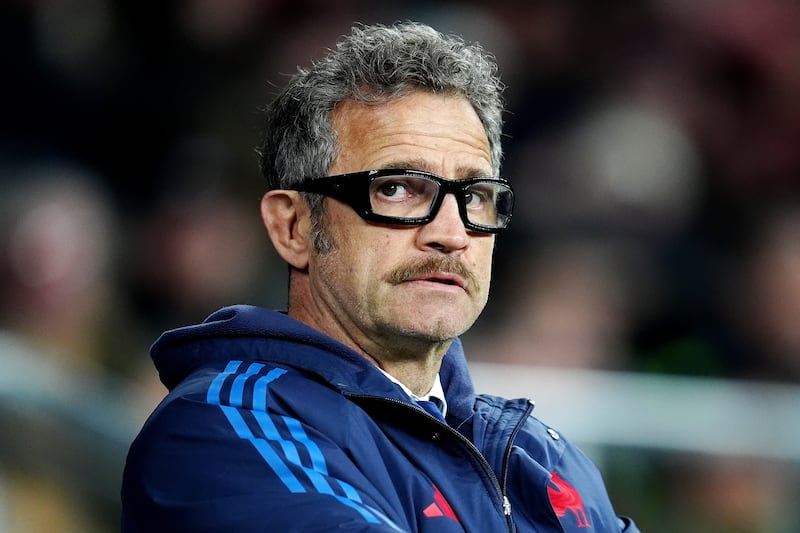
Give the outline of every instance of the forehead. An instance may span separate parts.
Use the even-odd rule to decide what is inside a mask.
[[[338,153],[331,170],[332,174],[393,167],[409,167],[453,178],[490,174],[492,169],[489,143],[483,125],[467,99],[462,96],[440,95],[419,91],[386,103],[372,104],[348,101],[342,103],[333,111],[332,120],[336,133]]]

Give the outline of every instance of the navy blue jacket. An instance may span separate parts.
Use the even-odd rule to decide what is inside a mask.
[[[145,424],[128,453],[122,489],[122,532],[257,532],[458,532],[638,532],[634,524],[615,515],[598,471],[592,462],[558,433],[531,416],[532,402],[475,395],[459,340],[455,340],[444,358],[440,374],[448,404],[447,425],[421,409],[365,358],[332,339],[279,312],[238,305],[218,311],[201,324],[166,332],[153,346],[152,355],[163,382],[171,391]]]

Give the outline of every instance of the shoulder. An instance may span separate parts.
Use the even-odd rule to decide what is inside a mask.
[[[230,361],[222,368],[197,370],[172,390],[147,421],[130,448],[123,477],[122,498],[127,521],[145,520],[149,523],[167,523],[175,506],[187,511],[210,520],[219,520],[222,508],[235,504],[239,516],[259,514],[266,494],[285,499],[289,493],[312,491],[321,481],[313,466],[324,463],[326,472],[348,472],[348,461],[343,449],[363,431],[348,431],[347,419],[350,429],[367,415],[357,416],[357,407],[329,385],[320,382],[297,370],[264,363]]]
[[[559,462],[567,451],[573,451],[575,446],[556,429],[534,416],[535,408],[534,401],[527,399],[508,399],[497,396],[483,394],[476,397],[475,413],[486,426],[484,438],[486,447],[491,447],[495,440],[500,447],[495,453],[505,453],[505,442],[512,438],[515,451],[524,453],[546,468]]]
[[[488,455],[497,458],[502,456],[507,458],[512,466],[509,471],[516,470],[531,473],[536,472],[539,482],[548,482],[557,473],[561,478],[570,480],[587,490],[605,495],[605,487],[599,470],[594,462],[582,449],[556,428],[534,416],[534,405],[529,399],[509,399],[487,395],[479,395],[476,404],[476,412],[486,426],[482,436],[483,440],[482,446]]]
[[[346,416],[353,407],[352,402],[347,401],[336,388],[299,369],[261,361],[245,361],[232,359],[215,368],[198,368],[173,389],[155,410],[143,427],[139,439],[173,437],[181,431],[198,432],[204,430],[212,434],[218,432],[225,436],[236,432],[240,419],[248,425],[258,426],[249,419],[264,416],[291,417],[306,420],[315,418],[314,414],[323,411],[328,415],[322,420],[329,420],[333,416]],[[228,424],[216,424],[216,419],[227,420]]]

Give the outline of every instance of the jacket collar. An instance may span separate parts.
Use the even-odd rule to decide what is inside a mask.
[[[346,395],[368,395],[394,398],[403,401],[409,401],[404,392],[381,373],[379,369],[359,354],[335,340],[283,313],[252,306],[239,305],[224,308],[209,316],[203,323],[167,331],[152,346],[151,355],[164,384],[171,389],[196,369],[204,367],[221,367],[231,359],[267,361],[315,375]],[[471,415],[474,402],[474,391],[460,340],[455,338],[443,359],[440,375],[449,412],[460,419],[466,419]],[[338,364],[331,364],[331,357],[335,358]]]

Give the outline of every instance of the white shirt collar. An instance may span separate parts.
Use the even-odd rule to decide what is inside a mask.
[[[390,380],[400,386],[403,390],[412,400],[417,401],[421,400],[430,402],[431,398],[435,398],[441,405],[442,414],[446,417],[447,409],[447,404],[444,393],[443,388],[439,374],[437,373],[433,386],[429,392],[422,396],[417,396],[406,386],[390,374],[378,367],[381,372]]]

